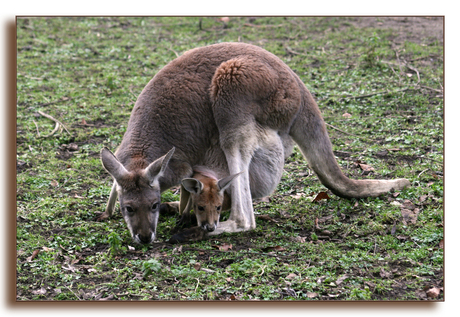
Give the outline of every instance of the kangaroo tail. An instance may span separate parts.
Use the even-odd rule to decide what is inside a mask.
[[[317,105],[313,98],[307,90],[303,95],[301,108],[292,125],[290,131],[290,135],[300,148],[312,168],[318,176],[321,182],[335,194],[341,197],[348,198],[376,197],[392,190],[400,190],[411,184],[407,179],[381,180],[353,180],[346,177],[342,172],[336,160],[332,150],[332,146],[323,120]]]

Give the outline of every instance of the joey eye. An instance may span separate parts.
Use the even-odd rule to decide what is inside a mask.
[[[154,203],[152,206],[152,210],[154,211],[157,210],[160,204],[158,203]]]
[[[218,211],[222,210],[221,209],[221,206],[217,206],[216,209]]]
[[[128,206],[125,207],[125,208],[128,213],[130,214],[134,213],[134,209],[132,207]]]
[[[204,211],[206,209],[202,206],[198,206],[198,210],[200,211]]]

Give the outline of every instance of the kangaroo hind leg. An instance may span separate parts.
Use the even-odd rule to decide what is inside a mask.
[[[229,174],[243,173],[233,181],[228,190],[231,197],[231,213],[228,221],[221,222],[216,230],[211,234],[218,234],[222,232],[234,232],[254,229],[255,225],[250,184],[249,170],[251,161],[255,152],[259,146],[259,135],[262,128],[256,120],[256,115],[259,110],[256,97],[264,92],[270,84],[262,82],[270,79],[270,76],[264,77],[259,73],[254,75],[254,67],[259,67],[253,64],[253,69],[247,64],[253,62],[242,57],[224,62],[217,69],[212,80],[211,89],[211,99],[213,103],[213,112],[219,135],[220,146],[226,158]]]

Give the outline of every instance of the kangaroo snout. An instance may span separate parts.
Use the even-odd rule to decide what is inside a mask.
[[[138,234],[134,236],[135,243],[136,242],[140,244],[149,244],[154,241],[155,234],[153,233],[149,235],[144,235]]]
[[[211,232],[215,230],[217,226],[217,224],[204,223],[203,222],[201,226],[203,230],[207,230],[205,231]]]

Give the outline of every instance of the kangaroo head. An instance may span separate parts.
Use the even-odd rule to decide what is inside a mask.
[[[208,177],[200,177],[201,181],[195,178],[186,178],[182,180],[182,185],[190,194],[190,198],[192,202],[192,207],[195,212],[198,225],[204,230],[211,232],[217,228],[219,221],[223,203],[225,189],[227,189],[236,176],[240,175],[242,173],[237,173],[218,180]]]
[[[144,169],[137,169],[130,172],[124,167],[110,150],[104,148],[101,152],[101,158],[103,166],[111,175],[114,178],[119,199],[121,212],[133,239],[136,243],[149,244],[155,239],[161,200],[159,179],[163,176],[167,165],[175,149],[171,149],[168,153],[151,163]]]

